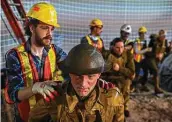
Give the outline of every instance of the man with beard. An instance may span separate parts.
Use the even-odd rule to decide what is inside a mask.
[[[57,19],[57,13],[53,5],[44,2],[40,2],[32,6],[27,15],[28,22],[25,28],[25,32],[29,37],[27,42],[16,47],[7,52],[6,59],[6,64],[8,69],[12,70],[8,75],[8,85],[7,90],[9,98],[9,103],[15,103],[16,110],[15,114],[16,120],[14,121],[21,122],[27,122],[30,110],[34,105],[38,99],[43,96],[47,101],[54,98],[54,95],[57,94],[51,86],[57,84],[51,80],[63,80],[60,73],[60,69],[58,68],[58,64],[66,58],[66,53],[59,47],[53,44],[51,44],[52,40],[52,34],[55,27],[59,28],[60,26]]]
[[[124,122],[124,103],[122,95],[118,88],[114,87],[109,89],[101,88],[99,85],[99,83],[102,79],[99,78],[101,73],[109,69],[104,60],[100,52],[96,50],[96,48],[88,44],[80,44],[72,48],[64,62],[65,67],[69,73],[71,80],[63,83],[62,86],[58,86],[56,89],[60,95],[53,100],[49,102],[45,102],[42,98],[31,111],[30,114],[30,122],[88,122]]]
[[[105,51],[104,44],[102,38],[100,36],[103,30],[103,23],[100,19],[96,18],[91,21],[89,27],[90,25],[90,32],[91,30],[90,34],[89,34],[81,39],[81,43],[84,43],[89,44],[93,46],[102,53]]]
[[[125,24],[121,26],[120,31],[120,38],[124,41],[125,49],[132,51],[130,52],[133,53],[133,44],[134,44],[132,40],[129,40],[129,37],[132,32],[132,30],[131,25],[127,24]]]
[[[66,53],[59,47],[53,44],[51,44],[54,27],[60,27],[57,20],[57,13],[55,9],[50,3],[41,2],[32,6],[27,15],[28,22],[25,28],[25,31],[29,38],[27,42],[16,47],[7,52],[6,58],[7,68],[11,71],[8,74],[8,84],[6,92],[6,99],[8,103],[14,103],[16,112],[15,111],[15,116],[16,122],[28,122],[29,111],[30,111],[39,99],[43,96],[46,101],[50,101],[50,99],[54,99],[54,95],[59,95],[52,86],[58,85],[56,81],[62,81],[64,80],[62,76],[61,71],[59,67],[62,62],[66,57]],[[102,80],[98,84],[103,88],[107,89],[114,86],[113,84],[105,82]]]
[[[134,78],[135,70],[134,60],[133,56],[129,50],[125,49],[124,45],[124,41],[120,38],[115,38],[110,44],[111,48],[110,52],[106,54],[105,59],[108,63],[112,65],[112,67],[110,71],[106,72],[102,75],[102,78],[113,83],[118,86],[122,93],[124,97],[124,112],[126,117],[129,117],[130,115],[128,108],[128,105],[130,89],[131,82]]]

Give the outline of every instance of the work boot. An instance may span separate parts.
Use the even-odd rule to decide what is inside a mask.
[[[155,94],[160,94],[166,92],[163,90],[159,87],[158,87],[156,88],[155,89]]]
[[[130,93],[132,93],[136,91],[137,90],[133,87],[130,88]]]
[[[149,92],[150,91],[149,88],[145,85],[144,85],[139,89],[142,91]]]
[[[157,76],[154,78],[155,82],[155,94],[160,94],[166,92],[160,88],[159,85],[159,77]]]
[[[124,110],[124,113],[125,117],[130,117],[130,113],[129,110]]]
[[[132,93],[136,90],[134,86],[132,84],[130,87],[130,93]]]
[[[132,93],[136,91],[136,86],[137,86],[139,82],[140,76],[135,76],[137,77],[133,80],[131,85],[130,86],[130,93]]]

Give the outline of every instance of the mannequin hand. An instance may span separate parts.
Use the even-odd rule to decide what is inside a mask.
[[[106,82],[105,80],[101,79],[99,79],[99,83],[98,81],[100,87],[106,89],[107,90],[111,88],[114,88],[116,86],[114,84],[110,82]]]

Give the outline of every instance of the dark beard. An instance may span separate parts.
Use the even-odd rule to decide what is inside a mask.
[[[45,36],[47,37],[43,37],[42,39],[38,37],[35,38],[36,42],[36,45],[40,47],[46,47],[50,45],[50,42],[48,45],[43,42],[44,39],[49,39],[51,42],[52,38],[51,36]]]
[[[122,54],[118,54],[112,51],[111,53],[118,58],[122,56]]]

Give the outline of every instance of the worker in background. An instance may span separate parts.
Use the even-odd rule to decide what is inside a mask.
[[[146,39],[145,40],[145,35],[147,32],[147,28],[143,26],[141,26],[138,31],[138,33],[139,37],[135,39],[134,46],[134,54],[135,70],[136,73],[135,82],[138,82],[135,84],[139,83],[140,77],[141,69],[143,69],[143,62],[145,61],[143,61],[145,57],[144,56],[145,53],[147,52],[151,52],[152,48],[148,48],[148,43]],[[145,91],[149,91],[149,90],[144,84],[143,87],[141,89]]]
[[[125,47],[126,49],[131,51],[132,54],[133,52],[133,46],[134,42],[131,40],[129,40],[129,37],[132,32],[132,30],[131,25],[127,24],[125,24],[121,26],[120,31],[120,38],[124,41]]]
[[[102,31],[103,33],[103,23],[100,19],[96,18],[91,21],[89,27],[90,25],[90,34],[86,35],[85,37],[81,38],[81,43],[85,43],[89,44],[93,46],[102,53],[105,51],[104,43],[101,37],[100,38]]]
[[[167,53],[168,48],[168,44],[166,39],[165,38],[166,34],[165,30],[160,30],[158,35],[154,38],[156,39],[150,41],[149,46],[149,47],[153,49],[152,50],[151,52],[147,52],[145,56],[146,56],[144,64],[149,70],[153,75],[153,79],[155,83],[154,84],[154,88],[155,94],[164,93],[164,92],[159,86],[160,79],[158,73],[158,64],[162,61],[164,57],[168,52]],[[147,77],[145,75],[144,80],[145,78],[145,82],[147,81]]]
[[[27,18],[28,22],[25,28],[25,32],[29,37],[26,43],[20,45],[8,51],[6,58],[6,67],[12,71],[8,75],[8,95],[10,100],[8,102],[15,104],[16,110],[15,114],[16,122],[27,122],[28,120],[30,110],[42,96],[48,101],[53,98],[57,94],[51,86],[57,84],[51,80],[64,81],[62,76],[61,71],[57,65],[67,57],[66,53],[59,47],[53,44],[52,45],[53,33],[54,29],[61,27],[58,23],[57,13],[53,5],[45,2],[41,2],[33,5],[27,14]]]
[[[110,44],[111,48],[110,52],[107,55],[105,61],[106,59],[107,63],[111,64],[112,66],[111,70],[104,73],[103,73],[101,77],[106,80],[113,83],[118,86],[122,93],[124,97],[124,112],[126,117],[129,117],[130,115],[130,113],[128,107],[129,98],[130,90],[131,81],[134,79],[135,71],[134,59],[132,54],[131,54],[130,50],[125,49],[124,42],[121,38],[115,38]]]
[[[142,63],[143,73],[144,71],[143,76],[140,80],[141,85],[142,83],[142,88],[146,88],[144,89],[149,88],[145,85],[147,85],[148,77],[150,72],[150,76],[152,73],[151,69],[150,71],[149,68],[146,63],[149,57],[151,57],[152,53],[152,51],[150,52],[146,52],[144,55],[144,60],[143,58]],[[153,43],[155,42],[158,36],[158,34],[152,34],[149,36],[150,40],[148,46],[148,48],[152,48]]]
[[[58,122],[62,121],[67,122],[80,122],[78,121],[87,122],[124,122],[124,102],[123,97],[121,93],[117,87],[110,88],[109,90],[99,87],[98,82],[103,79],[99,78],[102,72],[103,72],[107,69],[108,65],[106,65],[101,53],[94,47],[90,45],[86,44],[79,44],[70,50],[69,54],[64,62],[64,64],[69,73],[71,80],[66,82],[61,86],[56,89],[61,94],[53,100],[47,103],[44,99],[40,100],[36,105],[30,112],[30,122],[43,122],[45,121]]]

